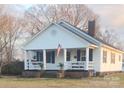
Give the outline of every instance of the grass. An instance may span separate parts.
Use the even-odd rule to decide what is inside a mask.
[[[22,78],[16,77],[4,76],[1,78],[0,79],[0,87],[5,88],[18,88],[16,87],[21,88],[49,88],[47,87],[54,88],[81,88],[89,87],[93,88],[98,87],[102,88],[105,87],[103,88],[114,87],[124,87],[124,73],[117,73],[119,74],[114,74],[103,77],[93,77],[78,79],[65,79],[49,78]]]

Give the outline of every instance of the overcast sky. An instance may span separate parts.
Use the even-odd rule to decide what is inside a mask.
[[[101,23],[101,25],[104,29],[108,28],[107,29],[111,28],[109,29],[114,29],[119,36],[122,42],[124,41],[124,5],[118,5],[120,4],[115,5],[109,4],[93,4],[89,5],[86,5],[97,14],[99,15]]]

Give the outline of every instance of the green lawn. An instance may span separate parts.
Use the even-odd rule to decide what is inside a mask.
[[[17,88],[15,87],[29,88],[27,87],[31,88],[38,87],[36,88],[45,87],[59,88],[61,87],[65,88],[72,87],[76,87],[74,88],[79,87],[77,88],[84,87],[93,87],[91,88],[96,87],[124,87],[124,73],[117,73],[119,74],[114,74],[104,77],[92,77],[88,78],[76,79],[65,79],[49,78],[21,78],[4,76],[1,78],[0,79],[0,87],[7,87],[11,88],[12,87]]]

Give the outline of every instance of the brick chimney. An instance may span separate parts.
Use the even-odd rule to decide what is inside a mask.
[[[93,37],[95,36],[95,20],[91,20],[93,21],[88,21],[88,34]]]

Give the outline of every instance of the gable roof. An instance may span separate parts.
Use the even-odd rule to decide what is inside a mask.
[[[41,31],[37,33],[24,44],[23,47],[24,47],[34,39],[43,32],[47,29],[51,27],[53,25],[55,25],[60,28],[64,30],[66,30],[84,39],[90,43],[97,46],[98,44],[98,42],[93,40],[92,36],[90,40],[89,37],[88,39],[89,35],[85,36],[86,35],[82,33],[84,32],[78,31],[76,30],[78,29],[73,28],[73,29],[70,27],[65,26],[68,24],[66,24],[62,25],[61,22],[65,22],[63,21],[59,22],[61,23],[52,23],[50,24]],[[73,27],[73,26],[72,25],[72,27]],[[68,28],[68,29],[67,30],[67,28]],[[70,28],[70,29],[69,30],[69,28]]]
[[[91,36],[84,31],[74,26],[67,22],[62,20],[63,21],[58,22],[58,26],[59,25],[63,27],[73,33],[84,39],[93,44],[98,45],[101,43],[101,42]]]
[[[90,36],[87,32],[80,29],[75,26],[74,26],[68,22],[63,20],[62,19],[59,23],[58,21],[59,25],[60,25],[74,33],[79,36],[83,36],[84,39],[85,37],[84,36],[88,37],[90,39],[86,39],[88,40],[92,41],[90,40],[94,41],[93,40],[97,43],[102,44],[100,45],[105,45],[109,47],[113,48],[120,51],[124,52],[124,51],[116,47],[111,45],[112,44],[109,44],[102,40],[94,37]]]
[[[23,45],[25,46],[26,45],[39,35],[39,34],[49,28],[50,26],[55,25],[56,25],[68,30],[69,31],[80,37],[84,39],[90,43],[96,45],[103,45],[103,44],[108,46],[117,50],[121,51],[123,51],[119,49],[109,44],[108,44],[102,40],[99,39],[91,36],[86,32],[78,28],[67,22],[63,20],[60,21],[56,23],[52,23],[46,27],[41,31],[36,34],[28,41]]]
[[[52,23],[47,26],[42,30],[38,32],[32,37],[28,40],[26,40],[28,41],[24,43],[23,46],[24,47],[34,39],[39,35],[40,35],[40,33],[44,31],[48,28],[54,24],[55,23]]]

